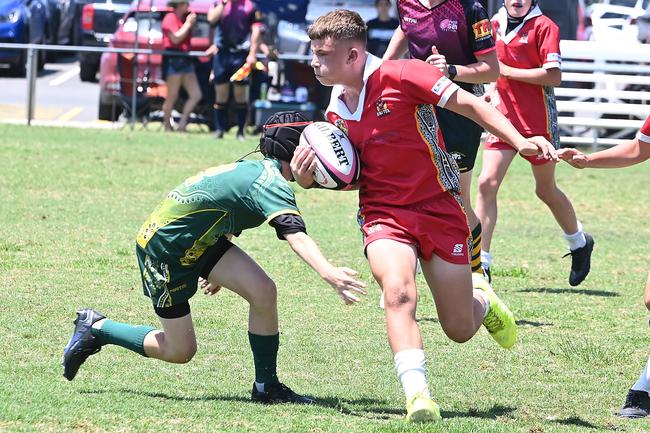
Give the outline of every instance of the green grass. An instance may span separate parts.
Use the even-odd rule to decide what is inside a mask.
[[[413,426],[403,423],[403,398],[385,336],[383,313],[377,306],[379,294],[364,259],[355,220],[356,193],[297,190],[297,196],[310,232],[333,262],[358,269],[371,290],[362,304],[349,308],[266,227],[245,232],[236,242],[258,260],[278,284],[281,329],[280,378],[296,390],[315,396],[321,403],[312,407],[279,406],[263,407],[247,402],[254,373],[246,335],[247,305],[227,290],[209,298],[197,294],[192,301],[200,351],[188,365],[173,365],[139,357],[118,347],[107,347],[90,359],[73,382],[63,380],[60,362],[76,307],[93,306],[116,320],[153,325],[157,323],[148,299],[142,295],[134,253],[134,235],[148,214],[172,187],[203,168],[236,159],[254,147],[255,142],[216,141],[207,136],[142,132],[0,127],[0,432],[415,432],[648,432],[648,420],[626,421],[613,416],[648,357],[648,315],[641,301],[648,265],[649,224],[648,165],[612,171],[577,171],[565,165],[558,166],[559,184],[572,199],[584,227],[597,238],[591,277],[577,289],[567,286],[569,259],[562,259],[566,246],[549,212],[535,197],[528,163],[516,160],[501,191],[499,222],[493,244],[495,287],[520,319],[519,342],[512,351],[500,350],[483,329],[466,345],[447,340],[438,324],[432,299],[421,279],[418,318],[426,348],[430,386],[446,420],[430,426]]]

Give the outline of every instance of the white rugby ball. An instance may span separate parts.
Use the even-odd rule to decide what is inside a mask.
[[[334,125],[326,122],[314,122],[306,127],[301,134],[300,145],[309,145],[315,152],[317,161],[314,178],[317,183],[325,188],[338,190],[343,189],[357,182],[359,177],[360,169],[359,159],[355,149],[344,132]]]

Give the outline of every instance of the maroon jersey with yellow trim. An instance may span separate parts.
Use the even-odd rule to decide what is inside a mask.
[[[506,65],[519,69],[550,68],[560,68],[561,64],[559,28],[549,18],[543,15],[539,7],[535,7],[527,16],[523,23],[509,33],[505,34],[507,23],[506,11],[503,7],[495,16],[492,22],[497,41],[497,52],[499,60]],[[542,86],[500,77],[495,84],[498,94],[496,106],[510,121],[521,134],[549,135],[554,143],[559,145],[559,127],[557,121],[557,109],[553,88],[549,86]]]
[[[364,72],[364,84],[356,111],[351,113],[341,98],[343,90],[341,86],[334,86],[327,112],[327,119],[344,131],[359,153],[361,166],[359,199],[361,207],[384,206],[405,206],[426,203],[450,191],[459,192],[459,170],[453,158],[446,151],[433,106],[444,106],[449,98],[458,90],[458,86],[442,75],[437,68],[419,60],[405,60],[385,61],[368,54]]]

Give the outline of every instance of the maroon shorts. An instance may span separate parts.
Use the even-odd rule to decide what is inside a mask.
[[[484,150],[515,150],[512,146],[501,139],[489,133],[484,144]],[[529,161],[533,165],[542,165],[547,163],[551,161],[546,159],[541,155],[533,156],[526,156],[520,155],[525,159]],[[529,138],[535,136],[541,136],[545,138],[552,143],[552,140],[550,134],[522,134],[525,138]]]
[[[471,247],[471,237],[468,226],[467,218],[459,199],[450,193],[445,193],[438,199],[429,204],[405,207],[378,206],[364,207],[360,213],[361,229],[364,235],[364,251],[370,243],[380,239],[389,239],[417,246],[418,256],[429,262],[434,254],[448,262],[456,264],[469,264],[469,251]]]

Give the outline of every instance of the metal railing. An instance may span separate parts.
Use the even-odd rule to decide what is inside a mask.
[[[133,48],[95,47],[33,44],[11,43],[0,43],[0,49],[27,50],[26,76],[27,80],[27,101],[26,108],[27,125],[31,126],[34,113],[35,85],[37,74],[38,52],[41,50],[45,51],[68,52],[77,53],[81,52],[102,53],[112,53],[146,55],[173,55],[177,56],[181,55],[189,57],[202,57],[206,56],[205,51],[192,51],[183,53],[178,51],[160,50]],[[136,104],[137,88],[136,82],[137,78],[137,71],[138,61],[134,62],[134,84],[132,87],[132,96],[131,122],[133,125],[136,121],[136,110],[134,109]],[[280,60],[286,60],[307,61],[311,60],[311,56],[307,55],[293,54],[282,54],[277,58]],[[267,57],[258,53],[258,58],[265,58]]]

